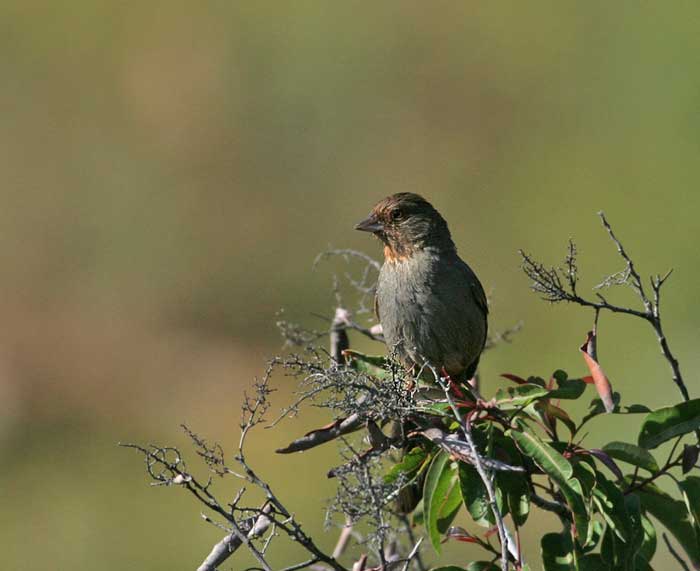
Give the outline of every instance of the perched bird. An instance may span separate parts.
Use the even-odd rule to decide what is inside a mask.
[[[394,350],[406,367],[417,371],[427,362],[456,380],[467,381],[474,376],[487,336],[487,300],[482,286],[474,272],[459,256],[445,220],[431,204],[419,195],[411,193],[399,193],[388,197],[376,204],[367,218],[354,227],[358,230],[372,233],[384,243],[384,261],[379,276],[375,300],[375,311],[381,324],[388,347]]]

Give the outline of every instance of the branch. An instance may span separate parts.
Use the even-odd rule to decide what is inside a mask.
[[[672,545],[669,540],[666,533],[662,533],[662,537],[668,549],[671,554],[681,567],[685,571],[690,571],[688,566]]]
[[[484,462],[473,440],[471,433],[471,423],[468,416],[463,420],[451,394],[451,380],[440,376],[435,368],[431,364],[425,363],[432,372],[437,382],[444,392],[454,416],[458,423],[467,443],[472,461],[486,489],[489,500],[489,504],[494,515],[501,545],[501,571],[509,571],[509,542],[508,535],[504,521],[497,504],[496,495],[492,481],[484,466]],[[517,559],[517,550],[515,554]]]
[[[214,571],[244,543],[236,533],[232,532],[215,545],[210,553],[204,561],[198,568],[197,571]],[[269,503],[262,508],[262,512],[254,522],[247,522],[242,526],[244,531],[249,528],[246,537],[249,541],[264,534],[271,524],[271,520],[267,515],[270,510]]]
[[[598,212],[603,226],[625,264],[624,270],[606,277],[594,290],[613,286],[626,285],[631,287],[641,302],[643,309],[619,306],[609,302],[601,293],[596,292],[597,302],[580,296],[576,290],[577,281],[576,250],[572,242],[570,242],[564,269],[555,267],[547,267],[520,250],[523,270],[531,281],[531,289],[542,295],[543,299],[552,303],[564,301],[595,309],[597,313],[602,310],[630,315],[647,321],[654,329],[662,354],[671,367],[673,381],[679,389],[684,400],[688,401],[690,397],[681,373],[678,361],[672,352],[662,326],[660,308],[661,289],[670,275],[670,271],[663,276],[659,275],[650,279],[652,294],[650,298],[634,263],[610,225],[603,212]],[[700,430],[697,437],[700,441]]]
[[[288,446],[275,450],[280,454],[287,454],[307,450],[358,430],[364,426],[365,421],[357,412],[346,418],[337,420],[325,427],[312,431],[301,437],[291,442]]]

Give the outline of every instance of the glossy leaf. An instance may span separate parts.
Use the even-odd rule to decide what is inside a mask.
[[[526,522],[530,509],[530,493],[526,479],[519,473],[500,471],[496,476],[496,480],[498,487],[504,495],[507,503],[509,513],[517,526],[521,526]]]
[[[428,452],[424,449],[420,447],[415,447],[404,455],[400,462],[393,466],[384,477],[385,483],[390,484],[396,481],[399,477],[403,477],[407,481],[411,479],[421,468],[428,458]]]
[[[613,458],[644,469],[653,473],[659,471],[659,467],[655,459],[647,449],[628,443],[617,441],[613,441],[603,446],[603,451]]]
[[[648,414],[643,423],[638,440],[639,445],[648,449],[652,449],[673,438],[700,428],[700,399],[694,399],[677,405],[658,409]]]
[[[634,494],[625,495],[625,506],[628,516],[628,523],[629,535],[625,544],[625,553],[624,560],[629,569],[634,569],[634,562],[637,558],[637,555],[642,545],[644,537],[644,531],[642,522],[641,505],[639,497]]]
[[[624,542],[630,534],[628,526],[628,518],[623,494],[617,486],[611,482],[602,474],[598,472],[597,477],[597,484],[593,492],[593,500],[599,512],[603,517],[609,528],[613,532]]]
[[[549,391],[545,388],[534,384],[521,384],[519,385],[506,387],[498,390],[496,394],[496,405],[503,410],[510,410],[522,407],[537,399],[548,395]]]
[[[573,474],[573,469],[570,463],[558,452],[551,446],[543,441],[533,433],[529,431],[523,431],[512,429],[505,434],[511,436],[523,453],[525,455],[531,458],[537,465],[557,483],[565,483]]]
[[[639,497],[643,511],[651,515],[656,519],[672,534],[696,567],[700,565],[700,548],[691,517],[684,502],[675,499],[652,484],[648,484],[642,488],[633,492]]]
[[[606,527],[602,522],[597,519],[593,519],[591,523],[590,530],[590,540],[586,546],[583,546],[583,553],[589,553],[596,549],[602,537]]]
[[[511,436],[523,453],[534,461],[559,487],[573,513],[577,536],[583,545],[588,542],[589,515],[581,484],[573,475],[573,466],[558,451],[531,432],[522,432],[512,428],[507,434]]]
[[[550,402],[543,403],[536,403],[543,405],[544,413],[552,419],[560,420],[567,428],[571,434],[575,434],[576,430],[576,426],[574,422],[570,417],[566,411]]]
[[[695,526],[696,530],[700,538],[700,477],[694,476],[689,476],[679,483],[679,486],[682,492],[687,507]]]
[[[559,486],[573,515],[576,536],[583,547],[591,541],[592,536],[589,532],[590,530],[590,516],[583,492],[581,484],[577,478],[572,478],[564,484]]]
[[[557,384],[557,388],[550,391],[549,397],[553,399],[577,399],[584,393],[586,385],[585,382],[580,379],[568,379],[567,375],[564,371],[558,370],[552,375]]]
[[[542,560],[545,571],[571,571],[575,569],[575,560],[573,543],[569,535],[556,533],[547,533],[541,539],[541,552]]]
[[[490,505],[486,489],[477,471],[472,465],[464,463],[460,463],[458,469],[462,497],[465,505],[472,518],[476,523],[485,527],[491,527],[495,522]]]
[[[446,532],[461,503],[461,497],[457,472],[448,454],[441,450],[434,458],[427,473],[424,486],[424,506],[425,514],[424,518],[425,526],[432,544],[436,551],[440,553],[440,542],[442,534]]]
[[[684,474],[690,471],[694,467],[695,467],[698,461],[698,457],[700,453],[700,446],[693,444],[694,445],[685,444],[684,448],[682,460],[682,470]]]
[[[655,527],[648,517],[641,515],[641,521],[643,529],[643,540],[638,555],[640,558],[646,562],[650,562],[655,554],[657,546],[657,536]]]
[[[380,379],[388,377],[391,374],[386,370],[387,359],[385,356],[371,355],[367,355],[351,349],[348,349],[342,352],[346,359],[346,363],[356,370]]]

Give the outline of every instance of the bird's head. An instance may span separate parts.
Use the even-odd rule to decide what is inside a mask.
[[[385,245],[385,256],[388,261],[395,261],[410,257],[415,251],[428,247],[443,250],[455,250],[446,221],[432,205],[421,196],[411,193],[399,193],[389,196],[376,204],[367,218],[356,225],[355,229],[374,233]]]

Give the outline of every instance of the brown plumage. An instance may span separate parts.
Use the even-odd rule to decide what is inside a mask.
[[[409,368],[420,368],[426,361],[456,379],[467,380],[473,376],[486,340],[488,307],[483,288],[473,271],[458,255],[445,220],[433,206],[418,194],[400,193],[386,198],[375,205],[368,217],[357,225],[356,229],[371,232],[384,243],[384,263],[380,271],[375,302],[375,309],[382,326],[387,344]]]

